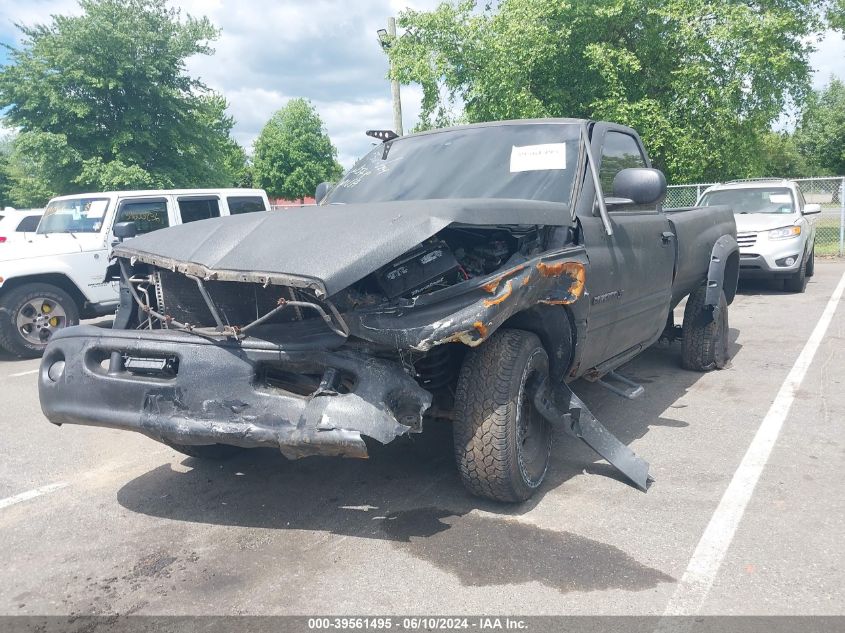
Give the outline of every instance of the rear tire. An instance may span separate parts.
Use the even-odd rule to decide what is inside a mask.
[[[17,356],[27,358],[40,357],[55,332],[79,323],[79,309],[71,296],[59,287],[44,283],[31,283],[12,289],[0,299],[0,347]]]
[[[802,293],[805,291],[807,283],[807,266],[808,260],[802,260],[802,261],[797,272],[784,280],[784,289],[789,292],[794,293]]]
[[[185,445],[162,440],[162,443],[185,455],[200,459],[212,461],[221,461],[232,457],[245,449],[236,446],[219,444],[203,445]]]
[[[706,285],[702,284],[688,298],[683,319],[682,364],[685,369],[704,372],[726,367],[729,361],[728,344],[729,325],[728,320],[728,308],[724,291],[720,291],[719,315],[713,320],[711,312],[705,305]]]
[[[533,392],[548,375],[548,356],[537,336],[526,331],[505,329],[497,332],[484,345],[467,353],[459,376],[455,401],[456,418],[453,427],[454,448],[458,469],[465,487],[475,495],[502,502],[521,502],[532,496],[543,482],[548,466],[551,447],[551,424],[534,408]]]

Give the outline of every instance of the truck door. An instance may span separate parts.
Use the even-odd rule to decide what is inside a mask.
[[[595,217],[582,220],[591,268],[595,267],[597,273],[588,276],[590,311],[588,323],[588,347],[592,349],[581,361],[589,367],[595,366],[632,348],[651,343],[663,329],[670,304],[676,246],[669,221],[658,205],[647,206],[607,204],[613,232],[612,236],[606,235],[596,206]],[[650,166],[638,139],[626,128],[597,124],[594,128],[592,142],[593,153],[600,166],[601,194],[607,199],[611,197],[614,176],[624,168]]]

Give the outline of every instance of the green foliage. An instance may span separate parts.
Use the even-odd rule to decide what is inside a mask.
[[[276,112],[263,128],[254,145],[253,172],[256,186],[264,188],[270,197],[291,200],[312,196],[319,182],[337,180],[343,171],[337,160],[337,152],[326,133],[321,120],[313,105],[307,99],[297,98],[288,102],[285,107]]]
[[[408,10],[400,15],[400,24],[407,32],[389,49],[396,76],[404,83],[420,83],[423,90],[421,128],[451,124],[460,105],[467,121],[558,116],[606,119],[638,128],[655,162],[675,182],[743,177],[760,168],[760,140],[788,103],[801,103],[808,90],[808,37],[824,28],[820,3],[815,0],[761,0],[751,3],[716,0],[502,0],[495,9],[466,0],[458,4],[442,4],[432,12]]]
[[[825,89],[814,93],[808,98],[803,114],[801,123],[796,133],[796,140],[802,152],[810,163],[816,167],[817,171],[837,175],[845,175],[845,82],[833,78]]]
[[[761,136],[759,155],[760,163],[759,170],[753,176],[792,178],[799,177],[807,177],[819,175],[818,170],[811,167],[806,158],[801,152],[794,135],[789,133],[767,132]]]
[[[43,204],[51,195],[88,190],[157,186],[193,187],[231,185],[242,167],[232,163],[231,118],[225,114],[226,101],[186,74],[184,61],[192,55],[212,53],[209,44],[218,34],[207,18],[196,19],[169,8],[165,0],[80,0],[81,16],[53,16],[51,24],[19,27],[24,37],[20,48],[9,48],[9,63],[0,69],[0,107],[7,107],[4,117],[21,131],[10,159],[13,197],[22,204]]]

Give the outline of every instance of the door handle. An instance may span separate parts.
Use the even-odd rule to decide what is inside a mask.
[[[670,231],[664,231],[661,236],[663,246],[664,245],[668,245],[676,237],[674,233]]]

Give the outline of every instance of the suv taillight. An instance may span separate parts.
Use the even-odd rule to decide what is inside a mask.
[[[7,241],[7,238],[3,236],[0,236],[0,243],[3,243]]]

